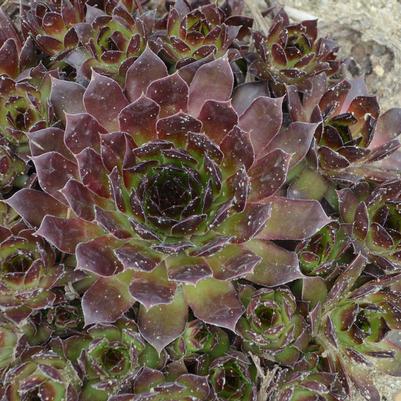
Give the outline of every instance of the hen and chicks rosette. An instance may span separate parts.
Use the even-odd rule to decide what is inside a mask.
[[[380,395],[364,371],[369,367],[394,375],[401,375],[401,196],[399,143],[397,137],[401,130],[401,112],[395,108],[381,115],[376,99],[369,95],[362,79],[348,78],[332,40],[319,38],[315,21],[291,22],[283,10],[269,9],[264,18],[272,24],[269,32],[258,31],[242,2],[229,0],[218,5],[208,1],[177,2],[62,0],[23,4],[14,22],[1,10],[0,49],[0,178],[2,199],[0,205],[0,401],[185,401],[189,400],[238,401],[346,401],[353,383],[367,399],[380,401]]]

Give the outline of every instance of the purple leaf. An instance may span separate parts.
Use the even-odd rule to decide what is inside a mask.
[[[178,255],[173,255],[168,257],[165,261],[167,268],[167,273],[170,280],[183,283],[195,284],[199,281],[208,277],[212,276],[212,272],[208,264],[205,259],[199,257],[189,256],[183,254]]]
[[[82,307],[86,326],[98,323],[106,323],[113,322],[120,318],[135,302],[129,291],[129,284],[131,277],[131,272],[124,272],[112,277],[98,279],[85,293],[82,299]]]
[[[69,81],[60,80],[51,76],[51,85],[50,102],[58,119],[65,123],[66,118],[65,115],[67,113],[80,113],[84,112],[83,98],[85,90],[83,86],[77,83]]]
[[[162,78],[151,83],[148,88],[146,94],[149,98],[155,101],[160,107],[160,116],[164,117],[172,115],[182,111],[187,112],[188,92],[188,86],[184,80],[180,77],[178,73],[175,74]]]
[[[66,146],[64,142],[64,131],[58,128],[54,127],[50,127],[27,133],[29,139],[29,143],[32,156],[38,156],[48,152],[54,151],[62,155],[68,159],[72,159],[72,156],[69,150]]]
[[[14,78],[18,75],[19,65],[18,66],[19,60],[18,49],[14,38],[8,38],[0,48],[0,74],[4,74]]]
[[[51,215],[59,217],[65,217],[67,213],[67,208],[52,197],[46,193],[32,189],[24,188],[15,193],[12,197],[8,198],[5,202],[15,210],[25,221],[34,226],[39,226],[46,215]],[[35,204],[35,208],[31,206]]]
[[[217,144],[220,143],[224,136],[233,129],[238,122],[238,116],[229,101],[217,101],[211,100],[205,102],[201,110],[198,118],[203,124],[203,130],[205,134]]]
[[[49,152],[39,156],[31,157],[35,165],[40,186],[46,192],[53,196],[61,202],[65,202],[65,199],[59,190],[66,184],[69,179],[78,177],[78,172],[76,164],[67,159],[61,154],[54,152]]]
[[[319,202],[312,200],[295,200],[278,197],[273,197],[270,203],[272,209],[271,216],[264,229],[258,234],[258,238],[270,240],[302,240],[310,237],[331,221],[324,211]]]
[[[64,136],[65,143],[71,151],[72,153],[77,154],[87,147],[90,147],[98,151],[100,148],[100,136],[108,132],[96,121],[96,119],[89,114],[85,113],[78,114],[66,114],[66,126]]]
[[[283,117],[282,114],[282,106],[283,98],[278,98],[260,97],[254,100],[254,101],[244,113],[240,116],[239,125],[243,130],[249,132],[251,141],[257,157],[258,158],[264,155],[266,147],[277,134],[282,124]]]
[[[248,169],[251,167],[254,161],[254,150],[250,140],[249,134],[237,126],[235,126],[223,139],[220,145],[221,150],[223,151],[225,158],[225,163],[230,167],[241,167],[242,164]]]
[[[212,278],[208,278],[201,281],[194,286],[188,285],[184,287],[184,295],[187,302],[196,317],[206,323],[229,329],[235,332],[235,327],[239,319],[243,312],[242,306],[237,297],[236,292],[231,283]]]
[[[257,235],[266,225],[271,215],[271,206],[269,203],[265,204],[248,203],[244,211],[242,212],[233,214],[216,227],[216,231],[222,234],[228,235],[233,237],[233,241],[237,243],[242,243],[247,241]]]
[[[267,95],[267,86],[265,82],[249,82],[251,83],[240,84],[235,90],[232,100],[233,106],[236,111],[238,115],[242,115],[249,107],[256,98],[262,97]]]
[[[104,166],[101,158],[99,154],[95,152],[92,148],[86,148],[76,156],[78,162],[80,175],[82,183],[87,187],[98,195],[106,198],[110,196],[110,190],[108,178],[108,173]]]
[[[274,244],[273,242],[255,239],[247,242],[244,246],[262,259],[261,263],[256,266],[253,273],[247,276],[247,279],[257,284],[272,287],[289,283],[290,282],[303,277],[303,275],[300,270],[297,256],[295,252],[290,252]]]
[[[156,122],[158,119],[160,108],[156,102],[146,96],[142,96],[134,102],[130,104],[121,111],[119,115],[119,127],[121,131],[128,132],[136,141],[137,137],[142,139],[141,143],[150,140],[156,139]]]
[[[303,160],[310,148],[317,126],[317,124],[294,122],[287,127],[282,129],[270,143],[266,151],[266,153],[270,152],[276,149],[280,149],[287,153],[292,155],[290,165],[292,168],[302,160]]]
[[[276,149],[262,158],[256,161],[256,162],[248,172],[251,180],[251,191],[249,195],[249,201],[260,201],[269,197],[275,194],[285,182],[287,177],[291,156],[280,149]]]
[[[118,83],[111,78],[101,75],[94,71],[92,71],[92,77],[90,82],[85,91],[83,99],[86,111],[96,118],[102,126],[111,131],[118,129],[118,115],[122,109],[128,105],[128,102],[124,95],[122,90]]]
[[[165,264],[161,264],[150,272],[134,272],[134,277],[130,286],[130,291],[133,297],[141,303],[146,309],[159,304],[167,304],[171,302],[174,297],[176,289],[176,284],[168,280],[166,268]]]
[[[167,76],[168,72],[166,67],[163,61],[147,46],[143,53],[133,63],[127,71],[126,78],[125,91],[129,100],[133,102],[139,98],[144,93],[146,93],[147,88],[151,82]]]
[[[234,82],[233,74],[227,57],[225,56],[202,66],[198,69],[191,83],[189,91],[188,109],[191,115],[198,116],[204,104],[207,100],[224,101],[228,100],[231,96]]]
[[[148,341],[157,351],[160,354],[164,347],[180,336],[184,330],[187,319],[188,309],[181,290],[177,290],[175,295],[171,303],[153,306],[147,310],[141,305],[138,317],[138,323],[140,332],[146,341]]]
[[[103,237],[99,237],[84,243],[80,243],[76,248],[77,269],[88,271],[94,273],[98,276],[106,277],[115,275],[123,270],[123,268],[113,251],[117,241],[109,237],[105,236]]]
[[[6,14],[3,10],[4,9],[0,8],[0,47],[9,39],[14,39],[15,42],[19,50],[20,47],[21,49],[21,41],[16,29],[15,28],[11,20]]]
[[[347,268],[337,279],[331,289],[328,296],[328,301],[332,303],[336,302],[347,294],[351,290],[357,279],[358,279],[366,265],[367,259],[362,254],[358,254],[351,264]]]
[[[67,253],[74,254],[76,246],[81,242],[85,242],[94,237],[104,234],[100,228],[96,225],[77,218],[65,219],[48,215],[44,217],[44,218],[36,234],[43,237],[61,251]]]

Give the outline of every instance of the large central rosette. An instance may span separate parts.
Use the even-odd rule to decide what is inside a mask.
[[[52,135],[46,143],[46,132],[40,138],[41,147],[31,140],[33,159],[43,193],[30,189],[20,191],[7,201],[33,224],[42,219],[38,233],[63,252],[76,254],[78,268],[98,277],[82,298],[86,324],[115,321],[137,301],[141,304],[138,320],[142,334],[158,351],[184,331],[189,305],[197,318],[205,322],[233,330],[243,310],[231,281],[242,277],[263,285],[276,285],[286,283],[302,276],[294,253],[283,250],[268,240],[275,239],[305,239],[329,221],[318,202],[291,200],[278,196],[291,163],[291,155],[272,142],[279,133],[282,122],[281,100],[260,96],[253,99],[239,93],[235,102],[231,102],[234,78],[227,56],[200,66],[168,75],[165,64],[148,48],[128,69],[124,91],[115,80],[92,71],[92,80],[83,93],[82,113],[66,114],[65,136]],[[70,82],[53,80],[58,92],[52,94],[53,107],[60,110],[63,102],[62,85],[67,92]],[[303,123],[297,129],[312,136],[315,124]],[[40,210],[25,210],[34,198]],[[289,134],[286,128],[281,134]],[[298,161],[304,156],[296,155]]]

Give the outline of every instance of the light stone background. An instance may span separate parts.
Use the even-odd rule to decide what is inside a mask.
[[[281,0],[280,3],[285,7],[288,14],[295,20],[310,19],[315,17],[319,18],[320,35],[335,38],[340,46],[340,57],[352,57],[349,73],[354,76],[364,75],[371,93],[377,95],[381,106],[381,110],[385,111],[393,107],[401,107],[401,0],[287,0]],[[382,401],[401,401],[401,378],[395,378],[373,371],[366,369],[366,375],[374,379],[382,397]],[[278,4],[274,0],[247,0],[262,6],[264,1],[269,5]],[[366,399],[355,393],[350,401],[363,401]]]

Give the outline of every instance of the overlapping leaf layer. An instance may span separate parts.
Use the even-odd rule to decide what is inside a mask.
[[[207,1],[43,0],[22,5],[13,22],[4,9],[0,13],[0,401],[257,401],[346,401],[353,383],[369,401],[381,398],[365,371],[367,366],[392,375],[401,376],[401,201],[400,154],[401,112],[395,108],[381,115],[377,100],[369,95],[362,79],[349,78],[336,54],[338,48],[331,40],[319,38],[316,21],[291,21],[282,9],[271,8],[259,16],[271,30],[260,31],[242,1],[228,0],[219,4]]]

